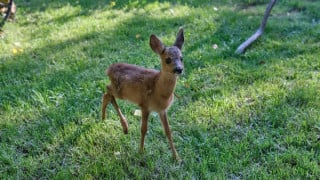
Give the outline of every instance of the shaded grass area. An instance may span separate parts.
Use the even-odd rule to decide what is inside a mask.
[[[16,1],[20,5],[16,23],[6,23],[4,36],[0,40],[1,53],[0,58],[0,178],[59,178],[78,177],[82,179],[99,178],[131,178],[135,179],[164,178],[226,178],[230,179],[315,178],[320,176],[319,146],[320,130],[319,58],[320,21],[319,4],[315,1],[281,1],[274,8],[264,35],[243,56],[235,55],[234,51],[239,44],[255,31],[259,24],[267,2],[239,1],[221,1],[217,2],[197,1],[109,1],[93,2],[84,0],[68,2],[64,1],[44,2],[36,1]],[[184,48],[185,73],[180,78],[176,91],[178,96],[169,111],[169,118],[175,143],[183,163],[173,162],[158,116],[151,116],[144,155],[137,152],[140,138],[140,118],[132,115],[136,107],[123,101],[119,101],[122,110],[129,121],[129,135],[123,135],[117,115],[111,105],[107,110],[109,119],[100,121],[101,97],[108,82],[104,71],[111,63],[124,62],[159,69],[159,61],[148,46],[149,34],[156,34],[166,43],[173,42],[176,33],[182,25],[185,29],[186,42]]]

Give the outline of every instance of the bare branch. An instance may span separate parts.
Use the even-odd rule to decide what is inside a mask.
[[[267,7],[262,21],[260,26],[255,33],[239,46],[236,51],[237,54],[243,54],[247,47],[248,47],[257,39],[263,34],[265,27],[267,23],[267,21],[271,11],[277,0],[270,0],[270,1]]]

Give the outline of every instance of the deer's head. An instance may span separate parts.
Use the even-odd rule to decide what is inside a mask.
[[[162,71],[175,74],[181,74],[183,71],[184,66],[183,63],[183,59],[181,51],[184,41],[184,33],[182,28],[181,28],[178,33],[176,39],[172,47],[167,47],[159,40],[157,36],[153,35],[150,36],[150,46],[155,53],[159,54],[161,61]]]

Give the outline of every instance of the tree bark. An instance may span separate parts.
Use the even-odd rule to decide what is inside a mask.
[[[246,48],[247,48],[257,39],[263,34],[265,27],[267,23],[267,21],[271,11],[277,0],[270,0],[270,1],[267,7],[263,18],[260,26],[256,32],[244,42],[237,48],[236,52],[237,54],[241,54],[245,52]]]
[[[6,15],[0,24],[0,31],[1,29],[5,23],[6,19],[7,20],[11,13],[12,3],[13,5],[13,0],[10,0],[8,4],[8,5],[7,9],[8,7]]]

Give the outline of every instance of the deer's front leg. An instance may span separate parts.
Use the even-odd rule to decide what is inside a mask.
[[[159,115],[163,126],[167,137],[169,142],[170,147],[172,151],[174,159],[176,160],[180,160],[179,156],[174,146],[172,138],[171,131],[169,125],[169,123],[167,117],[167,112],[165,111],[161,111],[163,112],[159,112]]]
[[[149,111],[145,109],[141,109],[142,113],[141,126],[141,139],[140,148],[140,152],[143,152],[144,150],[144,142],[145,136],[147,132],[148,124],[148,117],[150,113]]]

